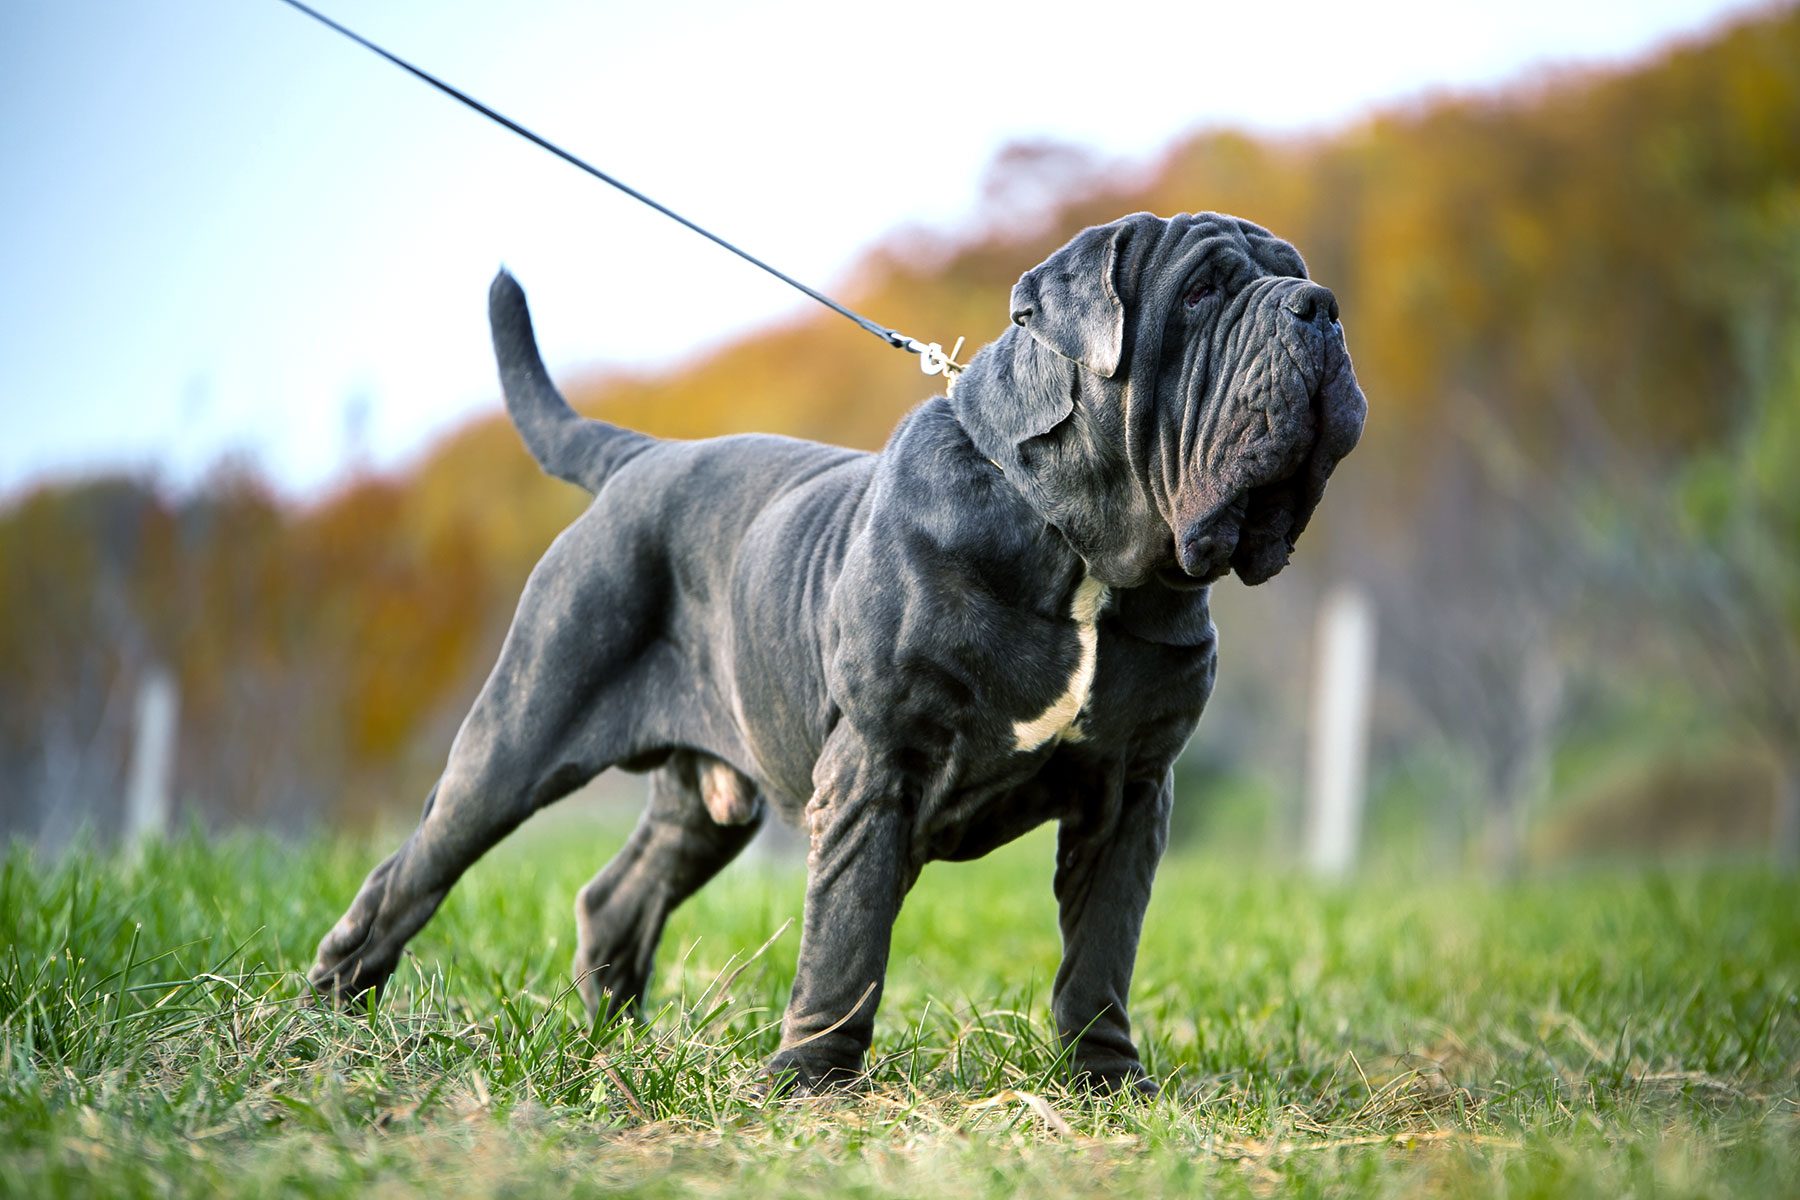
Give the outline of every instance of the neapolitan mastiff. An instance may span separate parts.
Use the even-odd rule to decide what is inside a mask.
[[[952,391],[908,413],[879,455],[760,434],[670,442],[577,416],[553,387],[540,360],[521,289],[502,271],[489,294],[493,337],[510,416],[544,470],[595,493],[593,505],[558,537],[532,573],[494,670],[460,729],[416,831],[374,871],[319,949],[311,984],[340,999],[380,985],[463,871],[528,816],[610,767],[653,771],[648,808],[623,850],[578,896],[576,974],[589,1007],[610,1012],[641,1002],[666,917],[746,846],[768,806],[804,829],[811,845],[798,969],[771,1073],[801,1090],[848,1082],[862,1071],[898,909],[925,862],[973,859],[1051,819],[1060,823],[1055,881],[1064,949],[1051,1004],[1077,1080],[1152,1092],[1131,1037],[1125,998],[1171,807],[1170,765],[1194,729],[1215,678],[1215,638],[1207,586],[1232,571],[1254,586],[1283,568],[1335,465],[1357,443],[1365,413],[1330,290],[1310,281],[1299,253],[1260,227],[1225,215],[1135,216],[1086,230],[1020,279],[1011,296],[1012,326],[976,355]]]

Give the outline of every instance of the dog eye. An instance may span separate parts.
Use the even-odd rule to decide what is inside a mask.
[[[1200,284],[1192,287],[1184,294],[1182,301],[1185,307],[1192,309],[1196,307],[1204,300],[1216,294],[1216,288],[1210,284]]]

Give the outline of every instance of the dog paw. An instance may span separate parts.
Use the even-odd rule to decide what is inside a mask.
[[[1147,1101],[1156,1099],[1160,1094],[1161,1088],[1140,1065],[1133,1064],[1126,1067],[1115,1067],[1108,1069],[1077,1069],[1071,1081],[1075,1087],[1103,1096],[1122,1096]]]
[[[317,1001],[341,1007],[348,1007],[371,991],[378,991],[392,973],[397,963],[372,961],[361,954],[362,945],[351,942],[348,949],[335,952],[329,949],[330,935],[321,946],[318,958],[306,977]]]
[[[374,943],[375,906],[369,903],[366,890],[320,942],[314,964],[307,974],[307,981],[319,1001],[345,1007],[369,991],[379,989],[397,966],[398,954],[382,955]]]
[[[764,1099],[794,1098],[845,1092],[866,1086],[867,1078],[859,1063],[849,1063],[779,1051],[769,1062],[767,1082],[762,1091]]]

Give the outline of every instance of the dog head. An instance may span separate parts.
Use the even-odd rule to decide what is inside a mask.
[[[1310,279],[1295,248],[1250,222],[1205,212],[1165,219],[1142,213],[1086,230],[1020,279],[1011,296],[1013,327],[979,354],[955,389],[956,414],[977,444],[1081,554],[1094,576],[1114,587],[1133,587],[1157,578],[1174,587],[1200,587],[1233,570],[1248,584],[1262,583],[1284,567],[1334,468],[1360,437],[1367,405],[1352,371],[1333,294]]]

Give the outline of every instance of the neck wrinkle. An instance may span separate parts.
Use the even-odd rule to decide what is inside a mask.
[[[1155,398],[1162,339],[1160,335],[1155,339],[1139,337],[1120,400],[1124,411],[1125,447],[1127,466],[1133,480],[1142,480],[1148,484],[1150,504],[1171,530],[1175,530],[1176,498],[1180,477],[1180,454],[1177,446],[1176,462],[1170,463],[1170,449],[1167,439],[1157,440],[1152,436],[1156,426]],[[1152,445],[1157,448],[1156,463],[1151,462]]]

